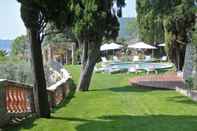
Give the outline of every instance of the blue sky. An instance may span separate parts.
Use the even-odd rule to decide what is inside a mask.
[[[126,4],[127,4],[125,8],[123,10],[123,17],[136,17],[137,16],[136,11],[136,0],[126,0]]]
[[[25,34],[26,31],[23,23],[20,17],[20,4],[15,0],[0,0],[0,39],[13,39],[20,35]],[[136,16],[135,5],[136,0],[126,0],[127,4],[127,5],[123,10],[123,17],[134,17]]]

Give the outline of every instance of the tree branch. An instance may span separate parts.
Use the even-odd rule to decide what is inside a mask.
[[[186,43],[182,41],[178,40],[175,41],[183,45],[187,44]]]
[[[47,23],[45,21],[43,24],[42,22],[41,28],[39,32],[42,33],[46,27],[47,25]]]
[[[41,34],[40,41],[43,42],[45,36],[49,35],[62,33],[62,31],[55,31],[53,32],[49,32]]]

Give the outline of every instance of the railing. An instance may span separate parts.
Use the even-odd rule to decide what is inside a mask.
[[[12,81],[6,80],[0,80],[0,127],[4,125],[13,117],[18,117],[36,113],[35,110],[35,106],[33,94],[33,87],[28,85],[23,84]],[[62,102],[69,93],[70,91],[70,87],[69,82],[70,76],[67,76],[62,79],[55,84],[47,88],[47,90],[49,98],[49,103],[51,108],[52,108],[56,106]]]
[[[34,112],[34,104],[32,87],[27,85],[21,84],[11,81],[4,81],[5,85],[4,86],[6,94],[6,109],[8,113],[29,113]]]
[[[47,88],[49,97],[50,101],[49,99],[50,105],[52,107],[54,107],[61,103],[68,94],[70,90],[70,88],[68,82],[65,81],[68,81],[64,79],[57,82],[57,83]]]
[[[21,84],[13,81],[5,80],[0,80],[0,119],[0,126],[1,126],[9,122],[10,119],[14,117],[19,117],[26,116],[26,115],[34,113],[34,107],[33,94],[32,87],[27,85]]]

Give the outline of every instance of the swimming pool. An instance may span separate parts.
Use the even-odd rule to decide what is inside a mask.
[[[128,70],[130,68],[136,68],[138,70],[146,70],[150,68],[153,68],[157,70],[164,69],[169,69],[173,67],[173,64],[169,63],[147,63],[141,62],[138,62],[134,63],[113,63],[107,66],[105,69],[106,72],[110,72],[114,70]]]

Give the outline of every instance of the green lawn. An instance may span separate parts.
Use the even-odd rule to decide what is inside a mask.
[[[197,104],[193,102],[187,98],[182,96],[174,91],[141,89],[129,86],[128,85],[128,79],[132,75],[122,74],[113,75],[105,74],[95,74],[91,86],[91,91],[84,93],[77,93],[73,99],[66,105],[61,108],[57,109],[52,115],[52,119],[42,119],[30,120],[25,122],[20,126],[16,128],[8,129],[10,131],[14,130],[31,131],[197,131]],[[79,66],[67,66],[67,69],[71,72],[76,83],[79,75]]]

